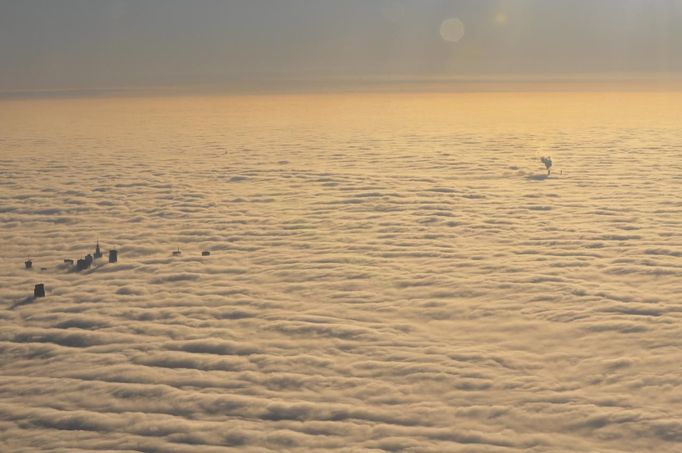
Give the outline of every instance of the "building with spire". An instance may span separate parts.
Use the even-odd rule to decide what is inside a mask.
[[[97,241],[96,248],[94,255],[94,259],[97,259],[102,258],[103,255],[100,248],[99,241]]]

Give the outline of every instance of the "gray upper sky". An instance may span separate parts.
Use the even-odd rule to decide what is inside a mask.
[[[682,74],[682,0],[188,0],[0,0],[0,91],[29,90],[91,89],[121,87],[206,86],[240,87],[259,82],[278,89],[300,80],[325,85],[343,80],[363,80],[490,77],[500,79],[512,77],[564,78],[577,75],[626,76]]]

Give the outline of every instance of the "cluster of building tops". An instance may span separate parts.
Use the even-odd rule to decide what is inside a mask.
[[[103,256],[98,240],[96,246],[94,253],[89,254],[82,258],[75,261],[72,259],[65,259],[64,263],[68,268],[77,272],[84,271],[92,267],[95,261],[102,258]],[[44,284],[36,284],[34,290],[34,297],[37,298],[45,297],[45,288]],[[109,251],[108,258],[108,263],[117,263],[118,259],[118,251],[113,249]],[[25,263],[25,267],[28,271],[33,268],[33,263],[31,259],[28,259]],[[179,248],[171,253],[174,256],[182,256],[182,252]],[[202,256],[206,257],[211,255],[211,251],[202,251]],[[42,268],[42,270],[47,270],[46,268]]]
[[[63,263],[71,269],[80,272],[91,268],[96,259],[102,259],[103,255],[98,240],[95,250],[93,254],[89,254],[82,258],[74,261],[73,259],[65,259]],[[109,251],[108,260],[109,263],[116,263],[118,260],[118,251],[113,249]],[[33,263],[30,258],[24,263],[26,269],[33,269]],[[46,270],[44,267],[42,270]]]
[[[94,253],[89,254],[82,258],[77,260],[69,259],[64,259],[64,264],[75,271],[80,272],[91,268],[95,261],[102,258],[103,256],[98,240],[96,246]],[[108,258],[108,263],[117,263],[118,259],[118,251],[113,249],[109,251]],[[27,270],[33,268],[33,261],[29,259],[24,263]],[[182,256],[182,252],[179,248],[171,253],[174,256]],[[211,255],[211,251],[202,251],[201,256],[206,257]],[[42,270],[47,270],[46,268],[42,268]]]
[[[94,254],[89,254],[75,262],[75,271],[80,272],[89,269],[97,259],[101,259],[103,256],[98,241],[96,247]],[[118,250],[110,250],[108,260],[109,263],[116,263],[118,260]],[[74,267],[74,261],[70,259],[65,259],[64,263],[69,266]]]

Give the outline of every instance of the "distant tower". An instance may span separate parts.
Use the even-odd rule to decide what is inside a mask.
[[[102,258],[103,255],[100,248],[99,241],[97,241],[96,248],[94,255],[94,259],[97,259]]]
[[[90,254],[88,254],[85,258],[85,260],[87,264],[87,268],[89,268],[92,266],[93,260],[93,256]]]
[[[44,284],[36,284],[34,290],[34,297],[37,298],[41,298],[45,297],[45,289]]]
[[[117,263],[118,255],[118,254],[117,250],[110,250],[109,253],[109,263]]]
[[[28,259],[24,264],[25,264],[25,269],[32,269],[32,264],[33,266],[32,260]]]

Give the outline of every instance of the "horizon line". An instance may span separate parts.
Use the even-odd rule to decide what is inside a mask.
[[[523,75],[508,76],[416,77],[388,76],[338,77],[310,79],[298,78],[283,79],[279,78],[258,78],[247,80],[233,80],[222,83],[192,84],[153,86],[119,86],[105,87],[0,89],[0,99],[75,98],[181,96],[277,95],[399,93],[444,93],[545,92],[643,92],[682,91],[682,74],[585,74],[561,76],[545,76]]]

